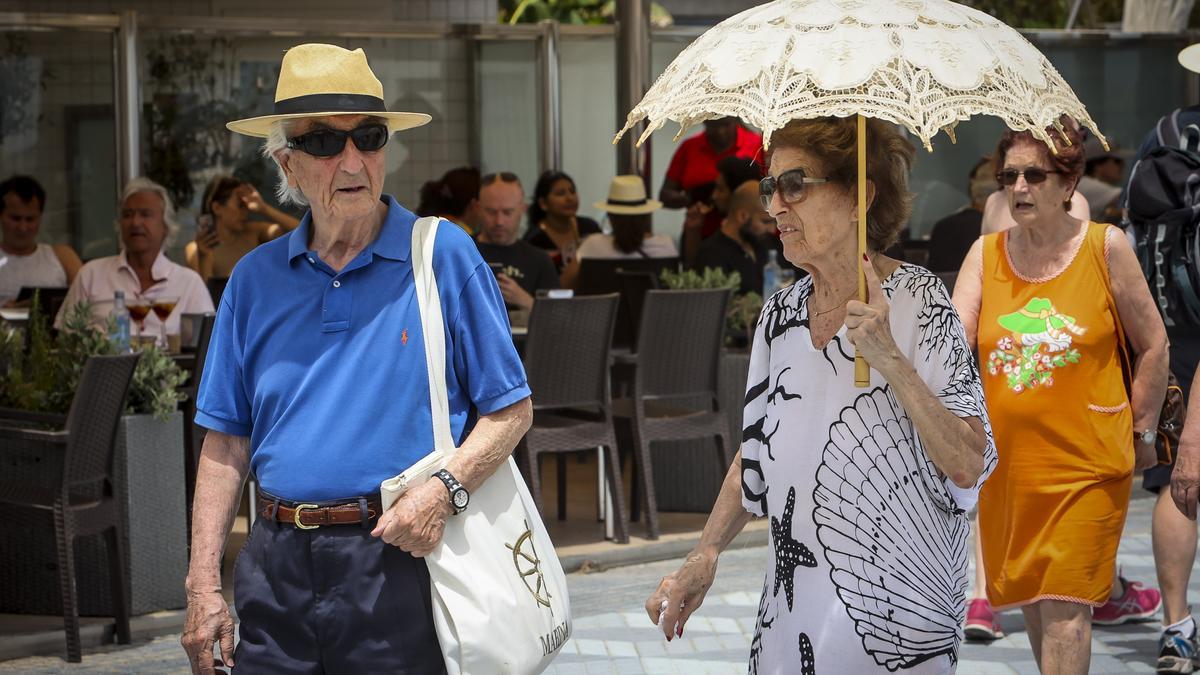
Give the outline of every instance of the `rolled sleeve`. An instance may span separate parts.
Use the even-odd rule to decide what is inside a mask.
[[[198,425],[220,432],[240,436],[250,436],[252,427],[251,410],[243,376],[243,345],[237,328],[238,320],[227,292],[221,301],[221,310],[217,314],[198,391],[195,421]]]
[[[481,259],[462,287],[457,300],[455,314],[450,330],[454,345],[453,355],[455,371],[465,391],[480,414],[491,414],[531,396],[524,369],[511,338],[511,332],[503,300],[496,282],[487,265]]]

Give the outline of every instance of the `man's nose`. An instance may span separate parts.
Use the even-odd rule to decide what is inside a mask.
[[[339,169],[344,172],[350,174],[356,174],[360,172],[365,164],[365,159],[362,152],[354,144],[350,139],[347,139],[343,152],[339,156]]]

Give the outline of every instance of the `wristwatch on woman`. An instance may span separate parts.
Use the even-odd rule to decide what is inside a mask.
[[[455,477],[443,468],[433,475],[441,480],[448,490],[451,505],[456,515],[465,511],[469,503],[469,492]]]
[[[1156,429],[1148,429],[1134,434],[1143,444],[1151,445],[1156,442],[1157,434]]]

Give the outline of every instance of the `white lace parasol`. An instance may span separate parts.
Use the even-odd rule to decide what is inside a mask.
[[[863,115],[900,124],[921,139],[927,150],[938,131],[946,131],[953,141],[953,126],[977,114],[999,116],[1012,130],[1028,130],[1054,147],[1044,129],[1066,114],[1093,130],[1104,141],[1082,103],[1048,60],[1014,29],[984,13],[947,0],[777,0],[737,14],[704,33],[672,62],[630,114],[617,139],[643,118],[649,123],[638,144],[671,119],[681,124],[677,139],[690,127],[706,119],[734,115],[763,130],[765,147],[772,133],[794,118]]]

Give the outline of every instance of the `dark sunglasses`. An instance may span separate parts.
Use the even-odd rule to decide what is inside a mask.
[[[779,190],[782,201],[787,204],[793,204],[803,200],[806,192],[805,185],[827,183],[828,178],[814,178],[806,176],[804,169],[798,168],[783,172],[778,177],[769,176],[760,180],[759,187],[760,201],[764,209],[769,211],[772,198],[776,191]]]
[[[996,179],[1000,185],[1007,187],[1014,186],[1020,176],[1024,176],[1027,183],[1031,185],[1043,183],[1047,180],[1049,174],[1058,174],[1063,172],[1056,170],[1047,170],[1035,167],[1030,167],[1020,171],[1013,169],[1006,169],[999,171],[996,175]]]
[[[378,151],[386,145],[390,134],[385,124],[374,123],[360,126],[348,131],[333,129],[320,129],[288,139],[287,148],[298,149],[312,156],[325,158],[336,156],[343,151],[347,138],[352,140],[356,148],[364,153]]]

